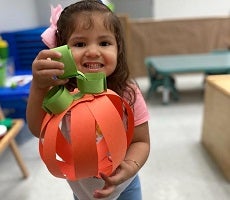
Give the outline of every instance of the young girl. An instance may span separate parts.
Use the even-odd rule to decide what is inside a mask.
[[[99,1],[93,0],[84,0],[71,5],[65,8],[58,19],[56,29],[55,22],[52,26],[55,30],[53,36],[49,35],[50,41],[53,40],[53,44],[48,47],[60,46],[67,44],[71,49],[75,61],[78,67],[78,70],[84,73],[97,72],[105,72],[107,79],[107,87],[114,91],[126,100],[133,107],[135,125],[134,132],[134,136],[124,159],[119,166],[111,176],[101,175],[101,179],[92,177],[75,181],[69,181],[67,180],[74,193],[74,198],[81,200],[101,199],[112,200],[118,199],[121,200],[141,200],[141,188],[139,179],[137,173],[146,161],[149,154],[150,147],[149,136],[148,121],[149,117],[145,102],[137,85],[129,77],[129,72],[126,59],[125,45],[120,22],[115,14]],[[32,71],[33,77],[27,110],[27,119],[28,125],[32,133],[37,137],[39,137],[41,125],[43,119],[46,113],[42,108],[42,102],[47,91],[54,86],[59,85],[64,85],[71,91],[77,87],[74,78],[64,80],[52,78],[64,74],[64,67],[62,63],[54,60],[62,57],[59,52],[52,50],[42,50],[35,59],[32,65]],[[46,33],[42,38],[48,43]]]

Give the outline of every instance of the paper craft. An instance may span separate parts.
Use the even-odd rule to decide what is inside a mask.
[[[111,90],[107,89],[106,84],[105,74],[99,73],[82,74],[77,72],[77,79],[78,91],[71,93],[63,86],[54,87],[47,95],[43,103],[43,107],[47,112],[42,125],[39,145],[39,149],[41,157],[51,174],[57,177],[72,180],[77,180],[89,177],[100,177],[100,172],[109,175],[117,168],[124,158],[128,147],[131,142],[133,136],[134,122],[132,110],[127,102],[123,100],[120,96]],[[69,117],[69,137],[66,137],[62,129],[62,123],[63,119],[67,114]],[[71,73],[67,76],[72,76]]]

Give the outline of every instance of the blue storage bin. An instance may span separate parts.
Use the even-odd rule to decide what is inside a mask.
[[[19,86],[15,88],[5,87],[0,87],[0,105],[5,112],[5,116],[11,118],[22,118],[26,119],[26,111],[27,101],[29,93],[30,88],[30,84],[29,83],[23,86]]]
[[[36,28],[9,32],[5,32],[1,33],[2,38],[8,42],[9,46],[9,57],[13,57],[15,66],[15,72],[20,71],[21,74],[31,72],[31,67],[32,63],[39,51],[43,49],[47,49],[47,46],[43,43],[41,39],[41,35],[45,30],[48,27],[40,27]]]
[[[3,39],[7,41],[9,45],[9,57],[14,59],[13,60],[15,68],[15,73],[20,75],[27,74],[31,74],[31,69],[32,63],[35,58],[40,50],[49,48],[41,41],[41,35],[47,27],[40,27],[36,28],[9,32],[0,33]],[[2,108],[6,111],[6,117],[17,118],[26,118],[26,113],[27,99],[29,94],[29,90],[30,84],[28,84],[22,87],[8,88],[0,87],[0,104]]]

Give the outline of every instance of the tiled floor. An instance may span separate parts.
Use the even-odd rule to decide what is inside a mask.
[[[152,100],[148,102],[148,106],[151,117],[150,124],[151,146],[151,154],[145,166],[141,169],[140,174],[143,190],[143,200],[229,200],[230,196],[230,183],[226,181],[219,169],[207,153],[201,144],[202,122],[203,106],[202,77],[198,76],[190,77],[179,77],[177,81],[181,94],[181,98],[179,102],[172,102],[166,106],[162,105],[160,93],[154,96]],[[9,150],[3,153],[0,158],[0,199],[9,200],[72,200],[72,193],[67,184],[64,180],[55,178],[49,174],[40,159],[38,152],[38,140],[30,136],[25,126],[25,131],[19,136],[20,149],[30,172],[30,177],[26,180],[21,179],[21,174],[17,165]],[[139,82],[144,93],[148,85],[147,79],[140,79]]]

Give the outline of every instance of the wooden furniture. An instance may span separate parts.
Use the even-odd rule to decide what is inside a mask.
[[[162,100],[165,105],[169,102],[169,95],[171,91],[173,93],[170,79],[171,75],[180,73],[193,73],[202,72],[207,74],[210,73],[230,73],[230,52],[224,52],[226,53],[222,53],[188,54],[175,55],[161,56],[157,56],[147,57],[145,60],[145,65],[149,68],[154,68],[157,74],[163,76],[163,95]]]
[[[203,18],[175,19],[164,19],[160,20],[151,18],[133,19],[129,19],[130,35],[129,33],[130,47],[129,45],[130,53],[130,70],[134,77],[138,77],[147,76],[147,72],[144,63],[144,59],[149,56],[170,55],[188,54],[197,53],[205,53],[210,52],[214,50],[221,49],[228,49],[230,46],[230,17],[207,17]]]
[[[17,144],[15,140],[15,138],[22,128],[24,124],[24,120],[22,119],[14,119],[13,122],[12,126],[2,138],[0,138],[0,155],[8,146],[10,147],[15,158],[22,172],[24,178],[27,178],[29,175],[27,168],[23,160]],[[0,107],[0,119],[3,119],[4,117],[4,116],[2,111]],[[10,165],[9,167],[11,167]]]
[[[226,178],[230,181],[230,155],[229,157],[230,149],[230,125],[229,121],[230,117],[230,75],[217,75],[213,76],[209,76],[207,79],[205,93],[205,102],[203,118],[202,143],[207,150],[214,159]]]
[[[130,53],[132,50],[130,48],[130,42],[131,44],[130,37],[130,23],[128,15],[124,14],[119,14],[118,17],[121,23],[121,24],[123,31],[125,42],[126,48],[127,62],[129,67],[130,73],[132,70],[131,71],[132,66],[132,56],[131,58]]]

